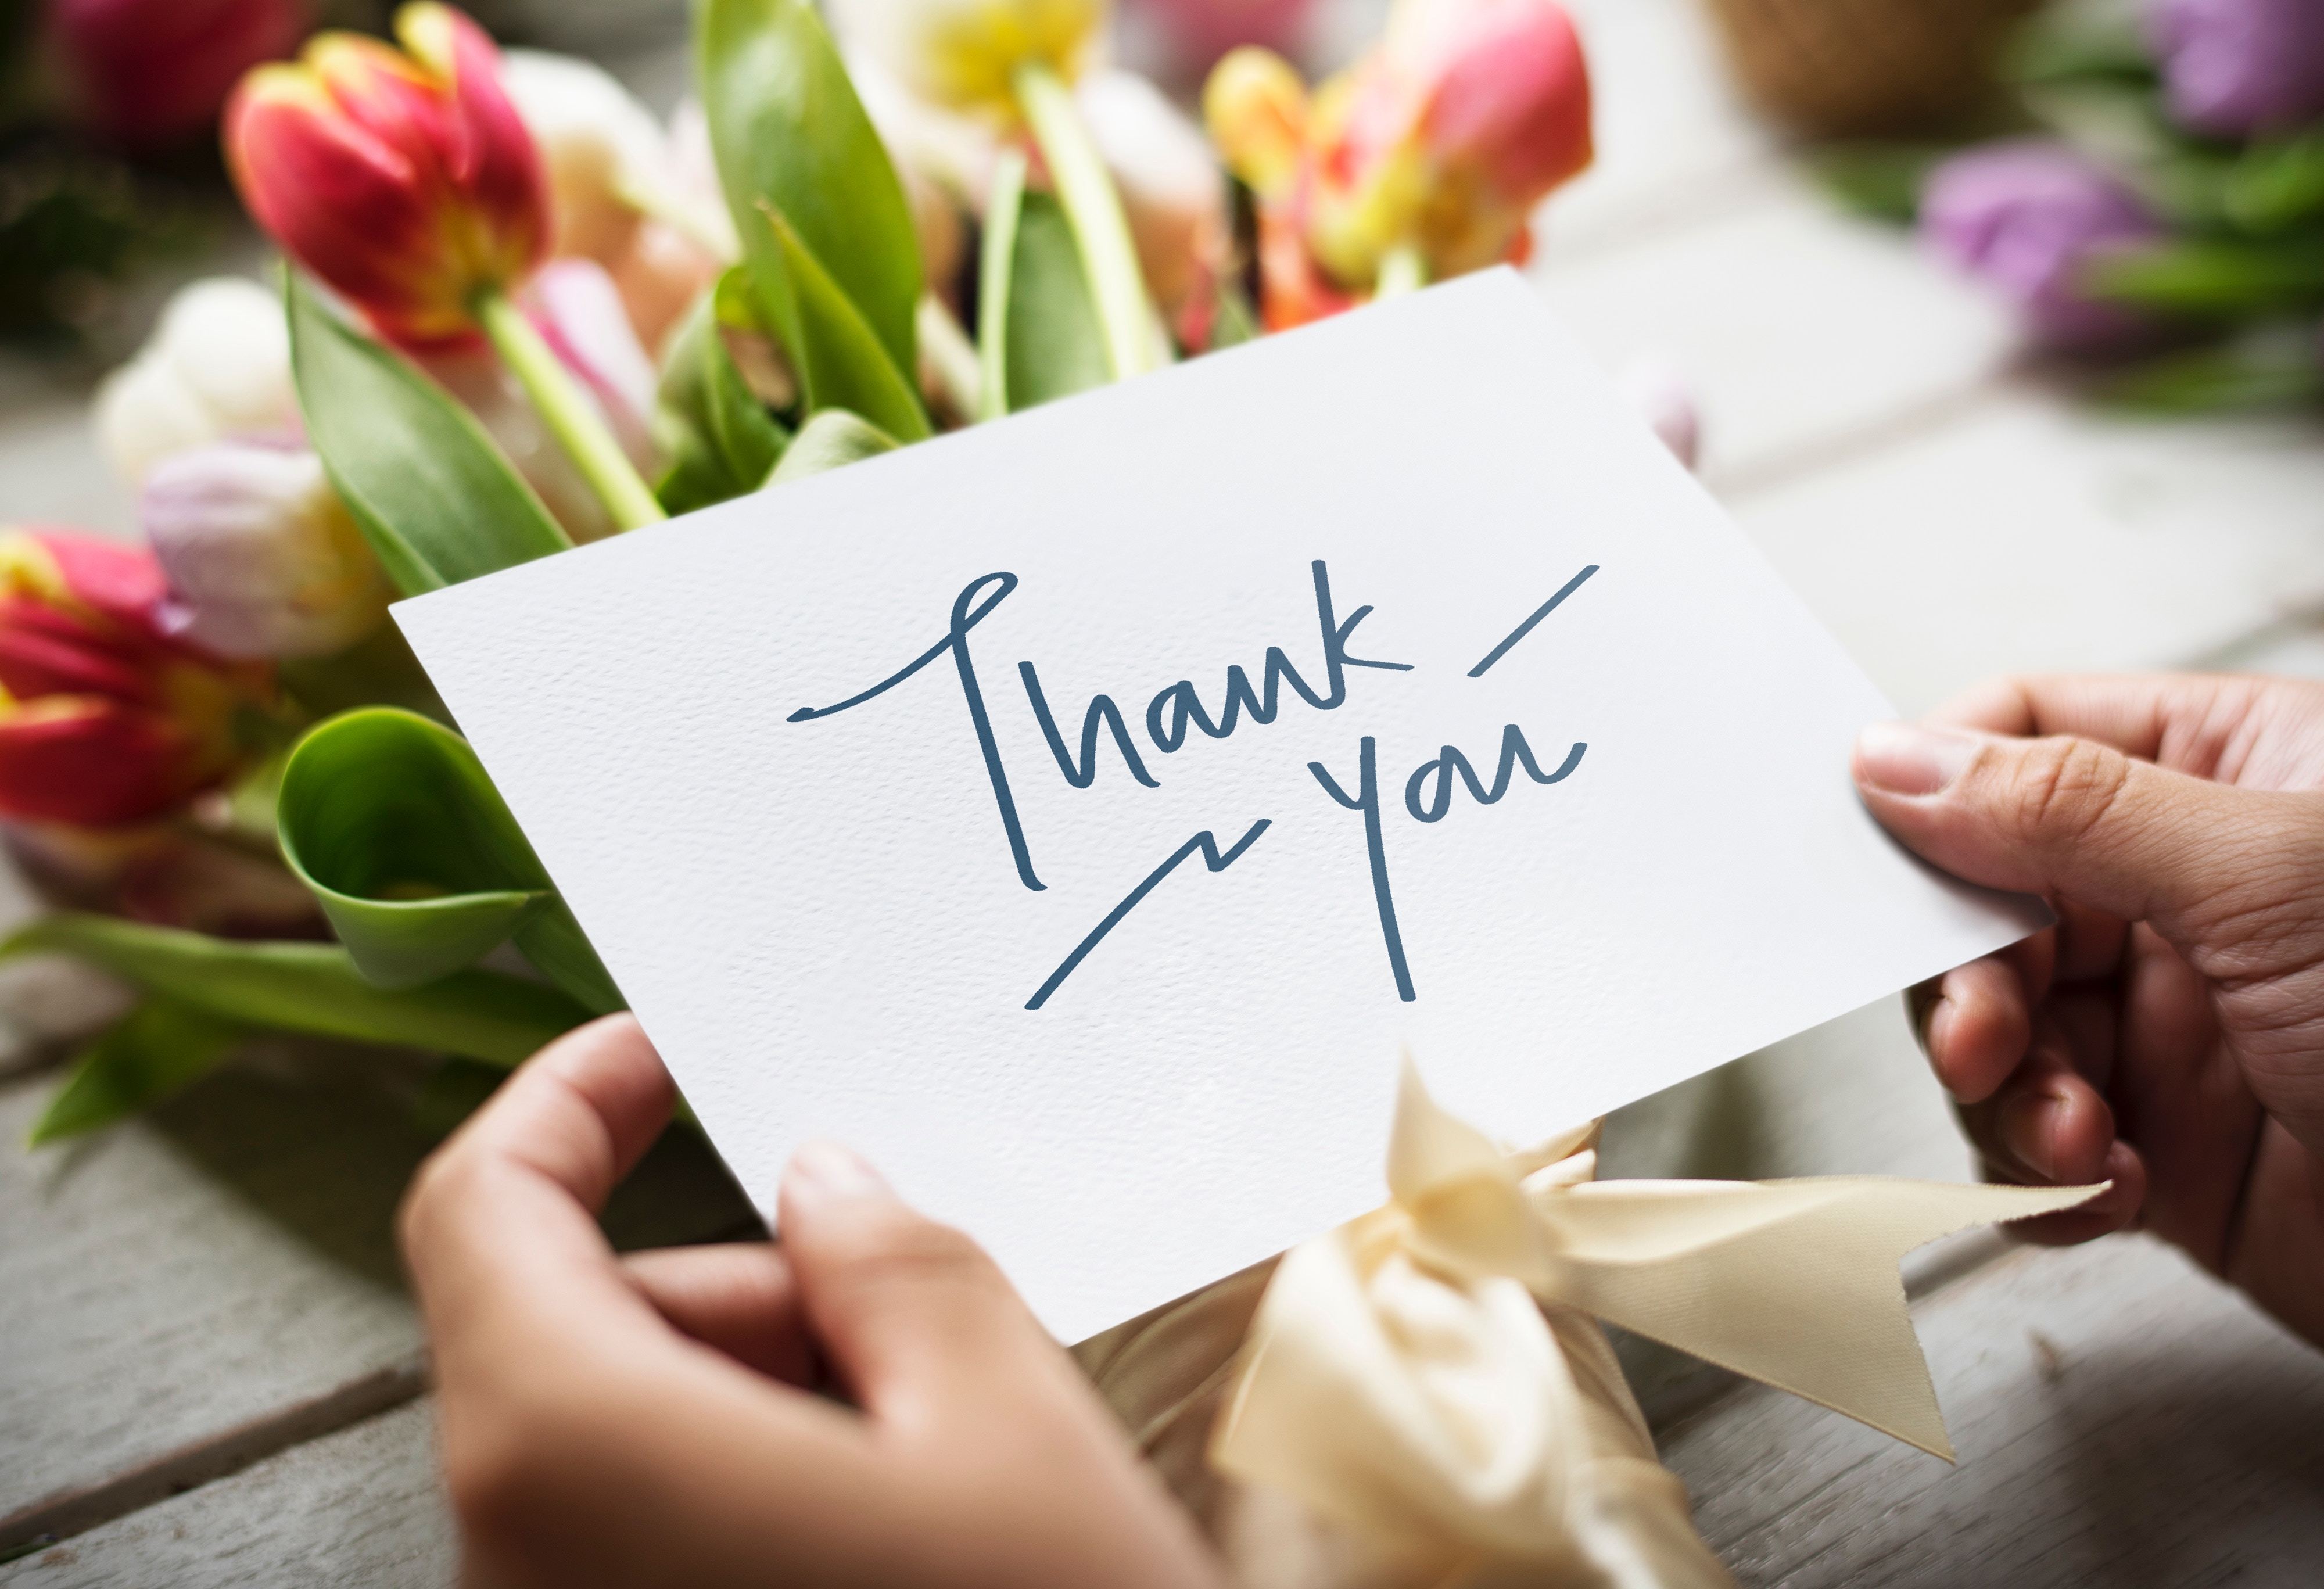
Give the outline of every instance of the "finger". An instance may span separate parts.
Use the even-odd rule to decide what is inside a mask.
[[[1978,1104],[1989,1097],[2024,1059],[2033,1033],[2030,1009],[2022,975],[2017,967],[2000,956],[1988,956],[1952,970],[1941,979],[1923,1030],[1924,1050],[1941,1084],[1961,1104]]]
[[[1046,1377],[1063,1358],[989,1257],[967,1236],[908,1208],[862,1158],[835,1144],[813,1141],[798,1150],[782,1178],[778,1224],[808,1318],[828,1360],[861,1404],[878,1418],[908,1424],[925,1424],[989,1386]]]
[[[2109,1183],[2107,1190],[2076,1208],[2012,1223],[2005,1227],[2011,1236],[2033,1244],[2053,1246],[2073,1245],[2137,1225],[2144,1200],[2148,1178],[2143,1158],[2130,1144],[2116,1140],[2107,1151],[2101,1178]],[[2008,1176],[1993,1174],[1989,1179],[2008,1180]]]
[[[2095,740],[2129,755],[2209,777],[2218,760],[2221,744],[2249,714],[2256,697],[2272,682],[2246,676],[2215,674],[2121,674],[2117,675],[2029,675],[1987,680],[1941,705],[1929,721],[2015,737],[2072,736]]]
[[[1854,757],[1857,781],[1868,808],[1900,841],[1939,867],[1986,886],[2052,895],[2126,920],[2150,919],[2176,942],[2198,940],[2215,924],[2273,902],[2264,892],[2282,881],[2261,858],[2309,850],[2324,840],[2324,811],[2301,796],[2234,790],[2137,761],[2089,739],[2016,740],[1902,724],[1879,724],[1860,734]]]
[[[2098,1178],[2116,1132],[2112,1109],[2096,1086],[2080,1071],[2067,1027],[2051,1012],[2043,1012],[2024,1062],[1988,1100],[1960,1109],[1964,1126],[1988,1163],[2009,1179],[2026,1184],[2074,1185]]]
[[[631,1281],[663,1317],[681,1333],[762,1373],[802,1388],[811,1388],[819,1379],[817,1356],[806,1330],[795,1280],[782,1250],[769,1242],[749,1242],[637,1252],[621,1261]]]
[[[666,1124],[674,1094],[669,1076],[634,1019],[623,1014],[595,1021],[558,1039],[521,1067],[484,1106],[422,1166],[404,1203],[398,1224],[403,1252],[439,1344],[490,1310],[513,1310],[532,1317],[572,1309],[571,1286],[586,1282],[598,1301],[636,1297],[622,1284],[594,1216],[611,1190]]]

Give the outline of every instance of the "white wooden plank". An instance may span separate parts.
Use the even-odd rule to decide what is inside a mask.
[[[113,1474],[416,1352],[420,1332],[399,1285],[387,1228],[398,1189],[426,1143],[410,1126],[384,1114],[379,1096],[351,1087],[299,1088],[237,1076],[205,1086],[159,1115],[62,1150],[29,1153],[21,1145],[51,1079],[23,1077],[0,1089],[0,1515]]]
[[[1621,250],[1591,250],[1570,261],[1551,248],[1531,273],[1549,300],[1608,368],[1618,372],[1639,356],[1659,356],[1685,374],[1695,387],[1704,430],[1703,470],[1715,485],[1722,472],[1766,467],[1840,438],[1867,433],[1980,385],[2008,361],[2015,338],[2006,318],[1985,295],[1931,267],[1905,236],[1841,215],[1796,176],[1769,177],[1768,202]]]
[[[151,1115],[76,1145],[27,1153],[20,1144],[52,1080],[26,1076],[0,1089],[0,1517],[17,1513],[408,1361],[422,1344],[392,1247],[391,1220],[404,1183],[430,1142],[381,1078],[393,1060],[370,1050],[286,1047],[271,1070],[244,1066],[224,1072]],[[617,1196],[606,1223],[625,1247],[734,1233],[752,1217],[698,1138],[673,1132]]]
[[[434,1469],[431,1402],[414,1403],[275,1456],[230,1478],[161,1503],[0,1568],[0,1584],[9,1589],[309,1589],[315,1585],[363,1585],[366,1589],[440,1589],[456,1578],[456,1544]]]
[[[1888,1589],[2106,1584],[2153,1588],[2229,1583],[2312,1584],[2324,1557],[2324,1359],[2157,1242],[2125,1235],[2071,1251],[2024,1250],[1932,1296],[1914,1313],[1961,1461],[1955,1468],[1806,1402],[1758,1386],[1742,1388],[1659,1434],[1663,1457],[1690,1484],[1700,1528],[1751,1589]]]
[[[2158,666],[2200,655],[2324,593],[2324,452],[2306,421],[2193,423],[2129,420],[2067,407],[2036,393],[2015,392],[1922,438],[1735,501],[1741,522],[1801,596],[1907,714],[1996,671]]]

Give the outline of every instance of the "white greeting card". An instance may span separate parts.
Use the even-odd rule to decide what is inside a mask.
[[[2044,919],[2040,907],[1941,881],[1892,845],[1858,806],[1846,768],[1853,734],[1891,708],[1512,273],[1499,271],[402,603],[396,616],[728,1163],[763,1207],[798,1142],[827,1135],[861,1148],[915,1201],[985,1242],[1056,1334],[1074,1340],[1374,1206],[1399,1050],[1408,1047],[1446,1107],[1517,1142],[1580,1122],[2015,939]]]

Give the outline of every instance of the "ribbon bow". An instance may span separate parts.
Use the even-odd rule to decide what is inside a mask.
[[[1388,1154],[1389,1204],[1288,1253],[1274,1271],[1209,1448],[1212,1465],[1232,1482],[1284,1493],[1369,1540],[1368,1557],[1415,1570],[1365,1573],[1365,1582],[1488,1583],[1515,1566],[1526,1580],[1599,1584],[1724,1584],[1729,1580],[1692,1529],[1683,1485],[1655,1460],[1651,1437],[1596,1320],[1602,1319],[1835,1409],[1950,1461],[1952,1453],[1896,1270],[1902,1255],[1941,1234],[2075,1206],[2103,1188],[2024,1188],[1854,1177],[1775,1181],[1595,1181],[1594,1125],[1514,1157],[1435,1105],[1407,1062]]]

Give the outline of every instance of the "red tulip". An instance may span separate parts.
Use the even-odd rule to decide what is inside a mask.
[[[364,311],[383,334],[411,345],[462,338],[473,333],[478,295],[512,290],[544,256],[550,233],[545,176],[534,142],[501,83],[499,56],[489,38],[459,12],[431,3],[403,5],[394,19],[402,51],[363,36],[328,32],[310,40],[299,62],[261,67],[244,79],[226,110],[226,156],[248,209],[287,252]]]
[[[65,77],[71,108],[103,134],[134,148],[153,148],[202,131],[211,125],[238,79],[252,67],[289,55],[309,25],[305,0],[49,0],[45,23]]]
[[[222,662],[170,635],[168,587],[151,552],[72,534],[17,530],[0,533],[0,816],[88,827],[116,827],[160,816],[223,779],[244,759],[248,720],[271,705],[271,675],[265,668]]]

